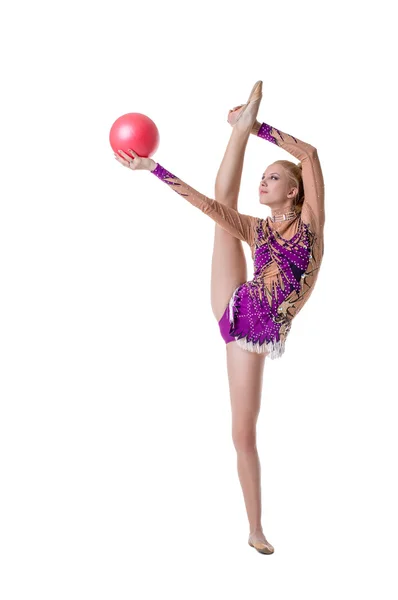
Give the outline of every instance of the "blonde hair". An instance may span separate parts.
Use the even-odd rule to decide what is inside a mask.
[[[304,199],[304,190],[302,176],[302,166],[301,162],[297,164],[290,161],[284,160],[277,160],[274,164],[280,164],[284,170],[288,178],[289,185],[293,186],[298,188],[298,194],[295,196],[293,204],[296,210],[301,211],[303,205]]]

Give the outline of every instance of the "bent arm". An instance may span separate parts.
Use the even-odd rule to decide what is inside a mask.
[[[302,174],[305,198],[301,214],[302,220],[322,230],[324,225],[325,218],[324,201],[324,183],[323,176],[316,148],[307,143],[302,141],[267,124],[257,122],[252,131],[256,135],[281,147],[300,160],[302,164]]]
[[[188,185],[157,163],[155,168],[151,172],[161,180],[168,184],[175,192],[184,197],[194,206],[198,208],[224,229],[237,238],[248,243],[250,247],[254,244],[255,227],[257,219],[252,216],[243,214],[234,209],[207,197]]]

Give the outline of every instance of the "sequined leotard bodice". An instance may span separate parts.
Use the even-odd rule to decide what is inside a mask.
[[[257,135],[283,148],[301,161],[304,192],[305,197],[301,212],[292,220],[273,223],[270,217],[261,218],[243,214],[234,209],[201,194],[165,169],[158,162],[152,173],[172,187],[172,189],[206,214],[227,231],[250,246],[254,265],[253,279],[242,284],[234,292],[229,303],[230,333],[239,345],[246,350],[269,354],[271,359],[279,357],[284,353],[286,338],[290,330],[292,321],[309,298],[316,282],[324,251],[323,231],[325,218],[324,205],[324,181],[316,148],[263,122]]]

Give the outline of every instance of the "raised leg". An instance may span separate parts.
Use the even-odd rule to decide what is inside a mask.
[[[211,303],[214,316],[219,321],[222,316],[235,288],[247,280],[247,265],[241,241],[233,236],[218,225],[215,225],[215,233],[211,272]],[[233,128],[227,148],[217,175],[215,187],[215,199],[233,208],[237,209],[238,198],[246,146],[251,131],[244,131]]]

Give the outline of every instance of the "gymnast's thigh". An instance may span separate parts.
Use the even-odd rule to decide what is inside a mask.
[[[240,348],[236,342],[231,342],[226,345],[227,357],[227,364],[231,406],[232,412],[232,428],[235,436],[246,433],[252,434],[257,420],[260,409],[264,367],[266,355],[253,352]]]
[[[236,288],[247,280],[247,268],[246,259],[241,240],[236,238],[216,224],[212,259],[211,282],[211,302],[213,313],[218,322],[220,320],[233,293]]]

